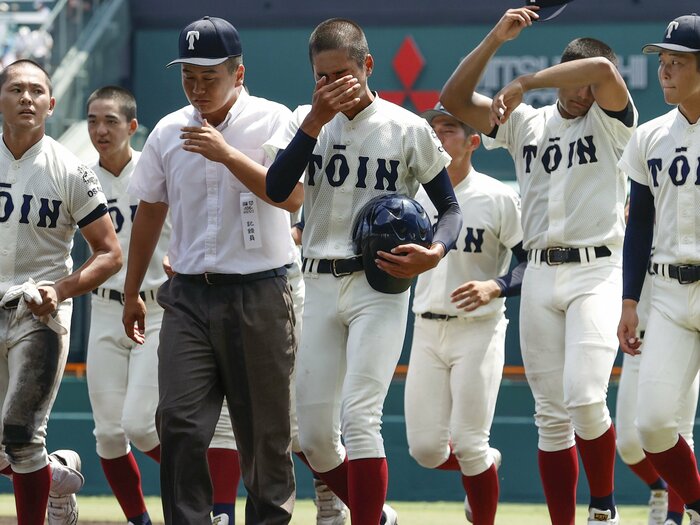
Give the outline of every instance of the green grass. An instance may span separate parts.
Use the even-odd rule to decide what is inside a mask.
[[[464,525],[466,521],[464,515],[462,504],[457,502],[390,502],[398,512],[400,525]],[[550,522],[544,504],[518,504],[500,503],[496,521],[496,525],[543,525]],[[114,497],[105,496],[79,497],[80,511],[80,521],[112,521],[124,523],[124,519]],[[291,525],[310,525],[315,523],[315,506],[311,500],[299,500],[296,505]],[[619,509],[623,525],[647,525],[646,506],[621,506]],[[15,516],[13,495],[0,495],[0,516]],[[152,518],[162,523],[162,513],[159,497],[149,497],[146,502]],[[585,507],[579,506],[577,516],[577,523],[585,525],[587,513]],[[244,524],[243,509],[243,500],[239,500],[241,504],[237,510],[236,523]]]

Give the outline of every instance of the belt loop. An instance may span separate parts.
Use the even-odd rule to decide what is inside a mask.
[[[530,262],[534,267],[540,267],[542,263],[542,250],[538,249],[533,249],[529,251],[531,255]]]

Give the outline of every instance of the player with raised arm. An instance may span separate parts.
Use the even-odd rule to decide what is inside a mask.
[[[613,300],[622,288],[621,261],[624,226],[625,179],[616,164],[636,125],[637,113],[623,79],[617,69],[615,53],[605,43],[587,37],[574,40],[565,47],[560,64],[514,79],[491,99],[474,91],[491,58],[504,43],[515,38],[538,19],[537,7],[509,9],[479,45],[461,62],[444,87],[440,97],[447,110],[486,135],[485,147],[506,147],[514,160],[522,198],[523,245],[529,252],[529,262],[523,279],[520,318],[520,340],[526,375],[535,399],[539,466],[550,517],[554,525],[574,525],[579,450],[590,488],[589,523],[618,523],[614,492],[615,433],[606,403],[607,387],[617,348],[615,320],[620,306]],[[525,92],[543,88],[558,88],[557,104],[537,109],[522,103]]]
[[[453,245],[461,225],[461,215],[445,168],[449,158],[425,120],[381,98],[367,86],[374,64],[364,33],[356,23],[345,19],[329,19],[315,27],[309,42],[309,53],[316,85],[311,104],[296,108],[290,125],[276,134],[267,146],[278,155],[267,174],[267,194],[275,201],[285,200],[306,171],[304,193],[303,267],[306,291],[303,328],[296,369],[297,408],[300,443],[309,464],[350,509],[352,525],[396,524],[396,511],[385,505],[388,471],[380,429],[383,404],[402,346],[397,334],[404,334],[409,296],[408,289],[396,294],[382,293],[370,285],[363,271],[363,258],[354,251],[352,226],[366,203],[378,196],[400,194],[412,197],[422,183],[438,211],[439,221],[431,247],[408,243],[394,248],[391,253],[380,251],[372,262],[372,254],[364,254],[380,279],[408,279],[436,265]]]
[[[107,211],[106,200],[95,175],[67,150],[45,134],[45,124],[55,105],[49,76],[39,65],[29,60],[20,60],[6,67],[0,74],[0,112],[3,118],[3,130],[0,142],[0,182],[6,215],[0,238],[3,248],[0,263],[0,325],[2,332],[0,370],[0,404],[2,408],[2,449],[0,453],[0,468],[13,479],[18,525],[43,525],[48,502],[50,525],[72,525],[78,522],[74,493],[82,484],[79,457],[73,452],[58,454],[57,463],[49,459],[45,446],[47,421],[61,381],[69,349],[69,333],[73,297],[89,292],[121,268],[121,250]],[[93,252],[82,266],[74,271],[70,254],[73,236],[78,227]],[[71,486],[59,489],[62,473]]]
[[[473,129],[457,120],[439,104],[436,108],[421,114],[431,125],[452,160],[447,170],[463,215],[464,224],[456,245],[434,269],[424,272],[418,277],[413,304],[415,320],[405,393],[405,411],[409,453],[424,467],[460,471],[462,483],[467,494],[465,501],[468,520],[478,525],[494,525],[499,492],[497,469],[500,464],[501,452],[489,447],[489,437],[504,365],[507,320],[505,316],[505,297],[519,294],[527,255],[522,248],[519,196],[507,185],[475,170],[472,164],[472,154],[480,145],[479,135]],[[432,217],[436,210],[421,190],[416,197]],[[511,251],[520,263],[510,273]]]
[[[700,238],[696,233],[700,228],[700,187],[696,179],[697,162],[700,157],[700,139],[695,133],[700,116],[700,16],[693,14],[673,19],[665,29],[663,42],[643,46],[644,53],[659,53],[658,77],[665,101],[676,107],[668,113],[641,125],[630,141],[618,165],[631,179],[629,222],[625,233],[623,274],[624,280],[622,311],[618,331],[620,347],[626,354],[639,355],[641,342],[636,333],[639,321],[637,309],[653,242],[651,307],[645,332],[643,358],[640,364],[636,422],[644,451],[658,473],[680,496],[685,504],[691,525],[700,525],[700,478],[693,449],[680,432],[678,411],[700,369]]]

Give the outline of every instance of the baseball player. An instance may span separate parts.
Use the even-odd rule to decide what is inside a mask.
[[[489,448],[489,436],[503,369],[507,320],[505,316],[505,297],[519,294],[527,256],[522,247],[519,198],[508,186],[473,169],[471,157],[480,144],[480,137],[473,129],[454,118],[439,104],[435,109],[423,113],[452,159],[447,171],[463,214],[464,224],[456,245],[434,269],[425,272],[418,277],[413,304],[415,320],[405,394],[405,412],[409,453],[424,467],[461,471],[471,522],[478,524],[494,524],[499,490],[497,472],[500,452]],[[419,191],[417,198],[431,217],[435,214],[434,206],[423,192]],[[511,249],[520,264],[510,273]]]
[[[378,252],[377,267],[394,277],[409,278],[435,266],[456,240],[462,219],[444,166],[450,161],[428,124],[419,117],[380,98],[366,85],[374,64],[362,28],[348,19],[329,19],[317,26],[310,37],[309,52],[316,84],[311,104],[296,109],[290,125],[277,133],[267,146],[278,155],[267,174],[267,193],[273,201],[284,201],[296,186],[305,170],[304,193],[303,269],[306,292],[302,336],[296,366],[296,387],[300,445],[309,464],[349,508],[353,525],[396,524],[396,512],[385,504],[388,474],[380,428],[383,403],[400,354],[410,293],[384,294],[372,289],[362,271],[362,258],[354,255],[350,228],[363,205],[377,195],[397,193],[413,196],[423,183],[440,216],[431,248],[411,244],[397,247],[392,253]]]
[[[662,479],[645,454],[636,427],[639,371],[642,355],[624,354],[623,363],[616,401],[616,442],[618,453],[623,461],[650,488],[648,525],[681,525],[685,506],[679,495]],[[698,376],[678,408],[679,432],[686,440],[692,450],[693,444],[693,429],[698,398]],[[639,321],[637,328],[637,336],[643,341],[648,316],[650,311],[651,273],[647,272],[637,310]]]
[[[266,152],[261,148],[279,125],[286,124],[290,111],[281,105],[250,95],[243,87],[245,71],[239,34],[231,24],[221,18],[205,17],[186,26],[179,35],[179,58],[170,64],[181,64],[183,90],[191,104],[163,118],[149,136],[130,183],[129,192],[140,200],[132,230],[125,287],[124,324],[128,337],[143,343],[146,304],[138,295],[168,210],[173,224],[168,253],[175,276],[159,288],[158,301],[165,309],[159,343],[159,400],[156,418],[162,448],[161,481],[165,518],[168,523],[187,525],[205,521],[210,502],[209,472],[204,458],[225,396],[231,413],[248,498],[246,522],[284,525],[290,521],[294,500],[294,479],[290,448],[290,382],[296,345],[293,329],[294,315],[285,266],[293,261],[295,249],[289,233],[290,213],[301,205],[301,188],[282,205],[271,205],[264,191]]]
[[[121,267],[121,250],[107,211],[106,201],[96,176],[74,156],[45,134],[45,122],[55,104],[48,75],[37,63],[21,59],[0,72],[0,111],[3,117],[3,130],[0,142],[0,190],[3,220],[0,229],[0,321],[3,333],[0,369],[0,402],[2,406],[2,446],[0,464],[7,459],[11,465],[18,523],[22,525],[44,525],[50,490],[57,494],[52,485],[52,467],[45,448],[46,424],[61,381],[69,347],[69,331],[73,297],[91,291]],[[70,255],[73,236],[78,227],[93,251],[91,257],[74,272]],[[52,524],[76,523],[75,501],[71,494],[49,516]],[[72,452],[69,466],[79,471],[78,455]]]
[[[88,387],[93,413],[98,456],[105,475],[128,521],[134,525],[151,524],[141,489],[139,468],[130,449],[130,442],[155,461],[160,462],[160,446],[155,426],[155,413],[158,399],[157,366],[157,346],[163,311],[155,300],[157,288],[167,279],[160,262],[166,255],[171,223],[166,221],[144,280],[141,296],[148,306],[145,342],[140,346],[126,337],[122,327],[113,323],[122,313],[125,267],[93,292],[91,304],[91,329],[88,343],[87,372]],[[128,90],[115,86],[107,86],[92,92],[87,102],[88,133],[100,157],[93,167],[107,199],[109,210],[123,253],[127,253],[133,219],[139,201],[128,195],[127,188],[140,154],[131,148],[130,141],[138,127],[136,101]],[[238,457],[227,407],[224,406],[208,455],[214,493],[213,515],[220,516],[221,525],[234,523],[235,490],[239,476]]]
[[[681,433],[681,424],[677,409],[693,384],[700,368],[700,244],[697,233],[700,222],[700,186],[696,180],[697,163],[700,156],[700,140],[694,134],[700,115],[700,16],[693,14],[672,20],[665,29],[663,42],[643,46],[644,53],[659,53],[658,76],[665,102],[676,107],[669,112],[640,126],[626,148],[619,165],[631,179],[629,221],[625,235],[623,266],[624,285],[622,307],[618,336],[622,350],[632,356],[640,353],[640,341],[636,333],[638,322],[637,308],[653,241],[651,306],[644,336],[643,358],[640,363],[636,422],[644,451],[658,473],[684,500],[691,525],[700,525],[700,479],[692,446]]]
[[[619,523],[614,498],[615,433],[606,404],[607,385],[617,349],[614,324],[620,309],[614,298],[621,290],[621,253],[624,225],[625,180],[616,163],[636,126],[637,114],[622,77],[615,66],[616,56],[606,44],[591,38],[576,39],[566,46],[560,64],[515,79],[501,90],[492,100],[473,91],[491,58],[504,42],[515,38],[538,18],[536,8],[509,9],[482,42],[463,60],[444,87],[440,99],[450,112],[486,135],[485,147],[506,147],[513,158],[522,196],[523,243],[530,259],[523,279],[520,318],[521,346],[526,375],[535,399],[540,471],[552,524],[560,525],[574,524],[578,467],[577,447],[581,456],[590,488],[589,523]],[[537,109],[521,103],[525,91],[542,88],[558,88],[557,104]]]

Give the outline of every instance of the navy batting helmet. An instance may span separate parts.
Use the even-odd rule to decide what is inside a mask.
[[[432,241],[432,226],[429,218],[423,207],[418,202],[404,195],[392,194],[375,197],[362,208],[353,225],[353,240],[355,253],[362,255],[365,274],[370,286],[380,292],[394,294],[403,292],[410,287],[412,279],[396,278],[379,269],[374,262],[378,251],[390,252],[393,248],[399,245],[413,243],[428,247]]]

